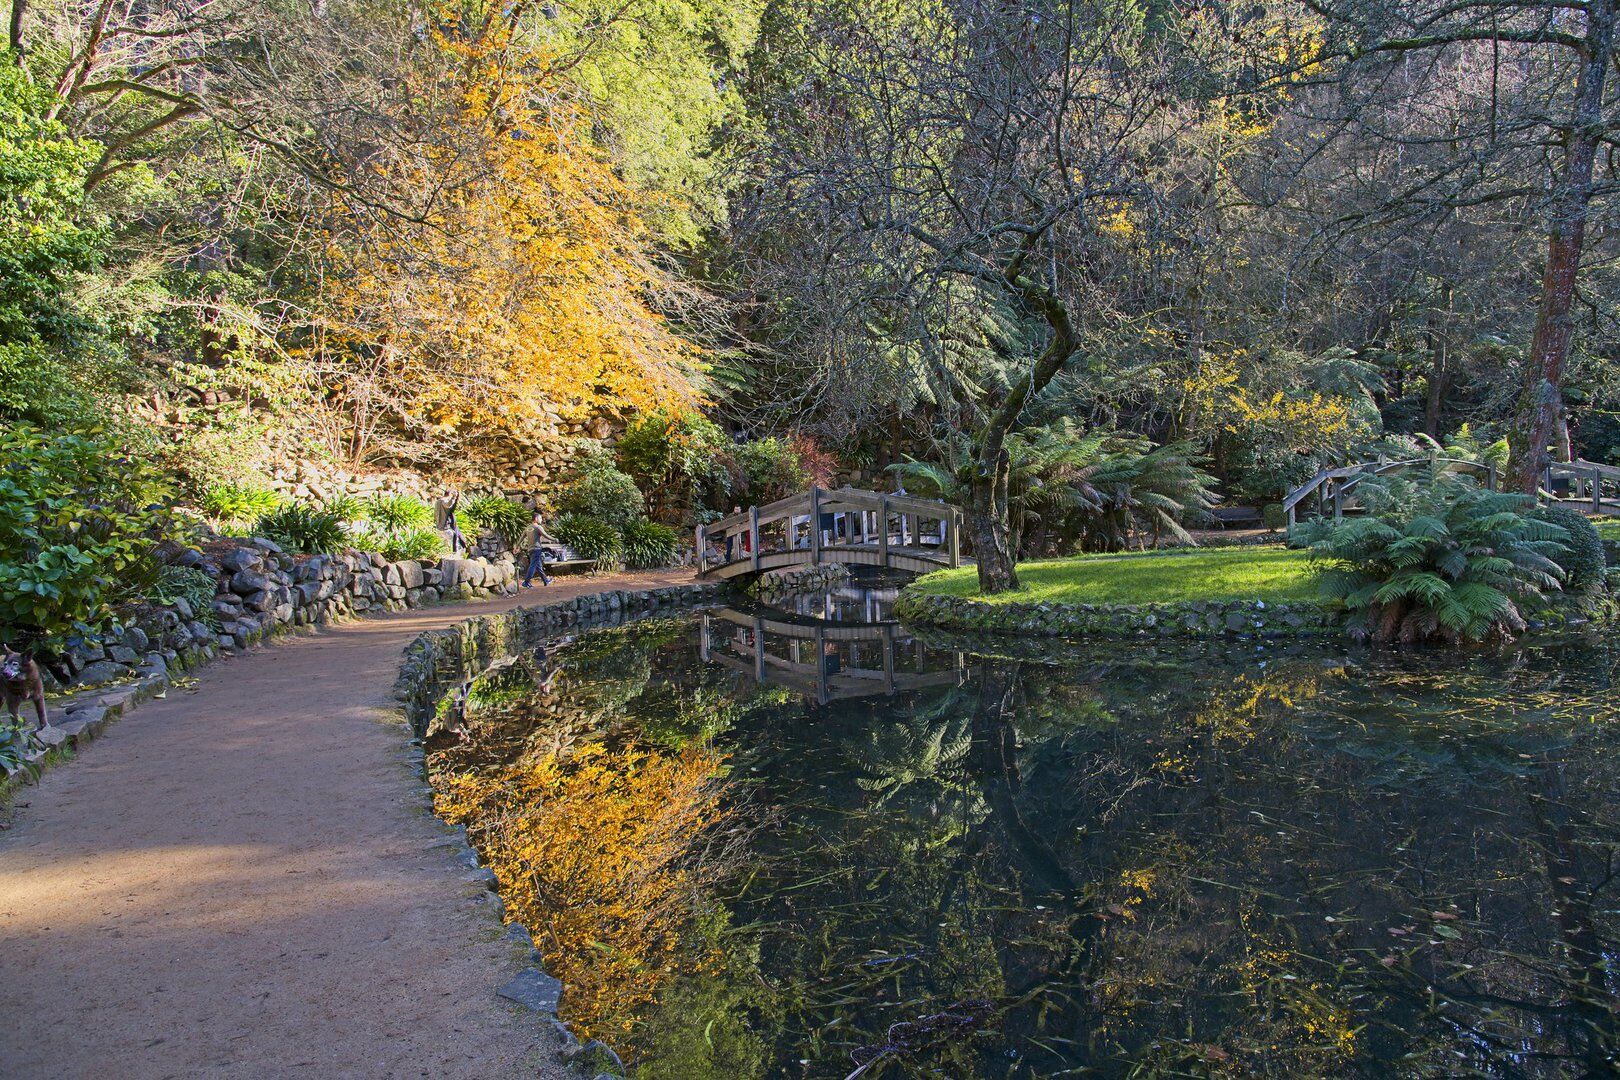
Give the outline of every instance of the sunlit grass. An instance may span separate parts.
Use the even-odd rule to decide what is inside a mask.
[[[990,602],[1045,602],[1099,604],[1136,604],[1199,601],[1261,600],[1283,602],[1316,600],[1318,595],[1306,552],[1274,548],[1234,548],[1187,553],[1159,552],[1085,556],[1020,564],[1021,590],[986,598]],[[976,572],[971,567],[934,573],[920,580],[916,587],[927,593],[973,597],[979,593]]]
[[[1614,517],[1595,519],[1594,524],[1600,536],[1606,539],[1620,541],[1620,518]]]

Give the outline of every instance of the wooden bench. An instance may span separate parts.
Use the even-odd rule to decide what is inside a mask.
[[[1265,523],[1261,511],[1256,508],[1247,506],[1224,506],[1211,508],[1208,512],[1213,524],[1223,529],[1235,527],[1260,527]]]
[[[581,557],[576,551],[567,545],[555,544],[548,544],[543,546],[547,553],[546,566],[548,573],[584,573],[595,569],[598,560]]]

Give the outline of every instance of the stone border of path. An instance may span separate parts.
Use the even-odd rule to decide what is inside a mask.
[[[699,582],[647,590],[616,590],[584,595],[553,603],[473,617],[451,627],[423,632],[406,647],[395,690],[413,734],[407,760],[421,779],[427,811],[434,813],[432,789],[428,784],[423,739],[439,701],[454,685],[475,677],[497,659],[565,630],[610,626],[663,612],[672,612],[714,602],[732,591],[723,583]],[[505,936],[527,946],[531,965],[498,989],[496,993],[535,1012],[560,1038],[559,1058],[582,1075],[605,1080],[624,1076],[624,1067],[616,1052],[598,1039],[582,1042],[557,1015],[565,985],[540,966],[541,958],[526,927],[509,922]],[[484,905],[494,919],[504,920],[504,905],[499,896],[494,872],[484,865],[468,840],[465,827],[447,825],[458,861],[476,872],[494,901]]]
[[[517,590],[517,571],[509,553],[490,561],[457,557],[389,562],[380,554],[353,550],[333,555],[289,554],[267,538],[208,541],[198,548],[180,548],[170,556],[170,565],[193,569],[215,580],[209,611],[196,610],[183,596],[134,604],[122,627],[78,641],[62,658],[75,680],[48,702],[53,725],[31,735],[26,765],[0,777],[0,803],[12,798],[16,790],[91,741],[133,705],[164,695],[176,674],[193,671],[225,654],[238,653],[287,631],[329,625],[369,611],[400,611],[454,602],[510,595]]]

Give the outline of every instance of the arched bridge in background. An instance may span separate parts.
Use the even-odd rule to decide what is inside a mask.
[[[1405,472],[1434,470],[1474,476],[1492,491],[1498,487],[1497,469],[1491,464],[1462,458],[1422,458],[1369,462],[1321,470],[1313,478],[1289,493],[1281,504],[1285,512],[1287,525],[1290,530],[1303,513],[1340,518],[1347,512],[1362,509],[1355,489],[1367,479]],[[1555,462],[1545,466],[1539,496],[1543,501],[1569,503],[1595,514],[1620,513],[1620,468],[1578,459],[1572,462]]]
[[[837,563],[922,573],[965,564],[961,552],[961,511],[956,507],[940,501],[847,488],[828,490],[813,486],[809,491],[725,517],[695,530],[699,577],[729,579],[785,567]]]

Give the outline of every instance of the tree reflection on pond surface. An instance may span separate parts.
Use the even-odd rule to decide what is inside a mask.
[[[817,685],[770,676],[816,674],[824,639],[800,671],[718,663],[719,647],[751,659],[752,625],[698,616],[587,633],[497,668],[446,705],[430,742],[434,782],[448,802],[455,792],[609,767],[664,778],[680,796],[640,789],[642,803],[566,818],[595,824],[565,834],[586,893],[552,898],[565,933],[547,936],[547,873],[512,865],[543,885],[525,915],[554,968],[580,991],[565,994],[565,1016],[620,1047],[641,1077],[1428,1076],[1608,1076],[1617,1069],[1617,848],[1620,844],[1620,649],[1605,640],[1542,642],[1508,652],[1393,654],[1314,645],[1038,644],[1037,660],[891,631],[891,670],[950,673],[944,684],[823,698]],[[658,942],[618,931],[607,910],[632,898],[600,894],[632,880],[662,902]],[[883,672],[880,645],[840,642],[840,671]],[[555,796],[531,785],[497,805],[502,816]],[[609,993],[596,973],[632,980],[635,993]],[[463,797],[463,815],[495,813]]]

